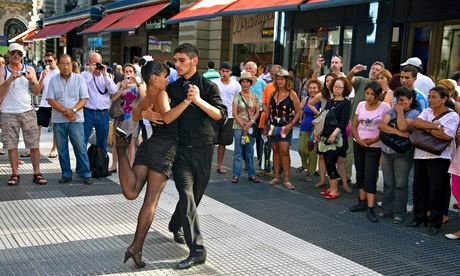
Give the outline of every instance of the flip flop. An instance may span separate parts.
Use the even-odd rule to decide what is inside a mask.
[[[216,171],[220,174],[226,174],[227,172],[224,168],[220,167],[222,168],[217,168]]]
[[[50,153],[48,156],[48,158],[55,158],[59,155],[58,154],[54,154]]]
[[[30,157],[30,153],[23,153],[19,156],[25,158],[26,158]]]

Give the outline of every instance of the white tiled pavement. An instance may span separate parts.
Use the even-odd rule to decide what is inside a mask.
[[[121,195],[86,196],[82,197],[61,197],[0,202],[0,270],[6,273],[30,275],[71,274],[100,274],[173,275],[177,274],[216,275],[379,275],[376,272],[273,227],[204,195],[199,209],[200,221],[208,253],[206,265],[195,267],[187,271],[178,271],[174,269],[174,264],[187,256],[186,247],[171,242],[171,235],[166,228],[178,199],[174,184],[170,180],[162,194],[155,218],[144,248],[144,257],[148,266],[139,272],[135,270],[132,263],[121,264],[123,253],[132,238],[135,229],[137,214],[142,204],[143,194],[135,201],[128,201]],[[42,146],[49,149],[50,134],[43,132]],[[47,170],[56,171],[57,160],[53,160],[53,166],[47,165]],[[113,175],[111,179],[117,182],[117,175]],[[22,168],[22,170],[31,172],[31,168]],[[91,254],[91,252],[103,252],[98,255]],[[157,238],[164,240],[156,244]],[[57,263],[49,264],[55,258]]]

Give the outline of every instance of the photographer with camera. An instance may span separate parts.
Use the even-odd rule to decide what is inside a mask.
[[[33,182],[42,185],[47,184],[47,180],[45,180],[40,172],[39,157],[40,159],[39,144],[39,131],[37,121],[36,113],[31,104],[31,98],[29,92],[29,87],[34,95],[39,95],[41,91],[39,82],[37,80],[34,68],[23,64],[22,60],[25,53],[23,46],[16,43],[11,43],[8,50],[9,64],[0,71],[0,97],[3,127],[2,125],[2,141],[7,149],[12,170],[12,174],[8,181],[8,185],[15,185],[19,184],[20,178],[18,168],[19,163],[18,154],[19,133],[22,129],[25,146],[30,149],[30,154],[34,172]]]
[[[102,58],[100,54],[95,52],[89,54],[89,66],[88,71],[81,72],[81,76],[85,79],[89,94],[89,98],[85,107],[84,108],[84,120],[85,144],[87,144],[93,127],[95,128],[97,140],[96,146],[106,151],[107,145],[107,140],[109,129],[109,109],[111,105],[110,95],[117,93],[117,86],[107,72],[107,67],[102,64]]]

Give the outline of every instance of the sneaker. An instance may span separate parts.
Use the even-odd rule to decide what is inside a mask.
[[[378,201],[377,204],[377,206],[381,208],[382,206],[382,201]]]
[[[368,207],[366,217],[367,217],[369,221],[376,223],[380,220],[379,219],[376,214],[375,211],[375,207]]]
[[[365,200],[359,200],[358,204],[355,205],[349,208],[350,212],[355,212],[366,211],[368,209],[367,205],[367,201]]]
[[[85,185],[91,185],[93,183],[91,179],[92,178],[86,178],[82,180]]]

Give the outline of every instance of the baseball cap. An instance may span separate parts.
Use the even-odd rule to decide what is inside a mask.
[[[23,46],[17,43],[11,43],[9,46],[8,50],[9,52],[16,51],[20,51],[24,54],[25,54],[25,50],[24,50]]]
[[[406,62],[402,63],[401,66],[411,65],[416,67],[421,68],[422,66],[422,62],[419,58],[415,57],[412,57],[408,59],[407,58]]]
[[[223,69],[232,70],[232,65],[228,62],[223,62],[220,67],[220,69]]]

